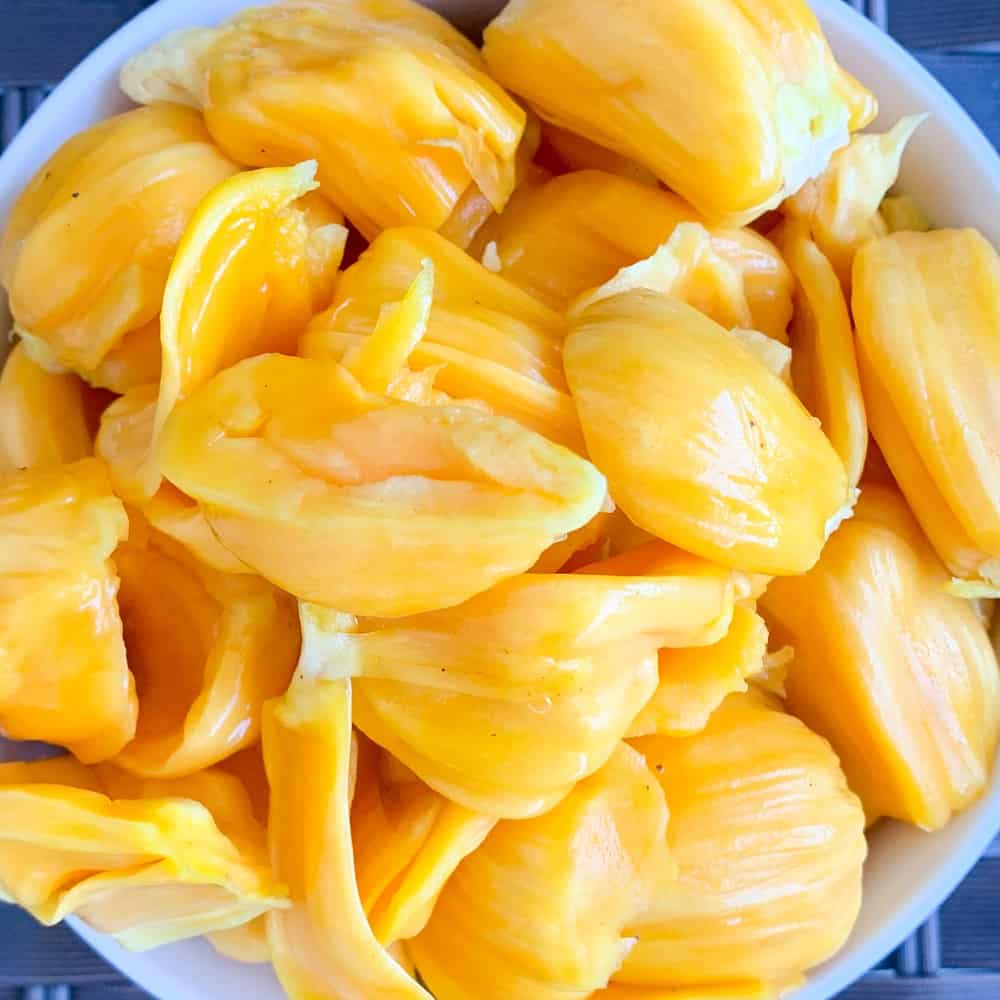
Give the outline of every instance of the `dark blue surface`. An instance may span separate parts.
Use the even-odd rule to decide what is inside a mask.
[[[1000,1000],[1000,845],[998,841],[936,916],[874,971],[842,995],[841,1000]],[[1000,0],[852,0],[853,4],[915,51],[922,62],[962,103],[995,145],[1000,147]],[[49,87],[110,32],[147,4],[139,0],[0,0],[0,150],[44,97]],[[143,1000],[147,995],[127,982],[65,927],[42,929],[20,911],[0,904],[0,1000]],[[201,995],[197,984],[192,984],[192,1000]]]

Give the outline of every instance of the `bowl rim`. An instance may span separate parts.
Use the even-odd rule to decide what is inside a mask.
[[[111,66],[117,72],[124,59],[163,33],[162,21],[173,25],[217,22],[239,8],[264,5],[274,0],[214,0],[207,14],[205,0],[157,0],[97,46],[60,82],[0,156],[0,221],[4,218],[20,187],[19,177],[30,176],[61,143],[62,104],[81,87],[97,91]],[[963,824],[954,855],[937,864],[902,906],[848,954],[846,948],[809,974],[808,981],[787,1000],[828,1000],[867,971],[920,926],[962,880],[1000,830],[1000,760],[984,797],[961,817]],[[243,965],[220,957],[202,940],[184,942],[153,952],[136,954],[125,951],[108,936],[98,934],[73,917],[67,922],[83,939],[117,969],[162,1000],[188,1000],[192,981],[185,967],[193,962],[202,970],[211,962],[208,978],[199,977],[199,994],[209,997],[213,988],[225,989],[227,996],[261,996],[277,987],[269,967]],[[808,0],[824,25],[854,36],[862,49],[878,51],[877,58],[909,77],[934,116],[946,123],[959,138],[963,156],[1000,200],[1000,156],[965,110],[911,54],[844,0]],[[429,0],[428,4],[449,17],[492,6],[491,0]],[[1000,246],[999,221],[988,234]]]

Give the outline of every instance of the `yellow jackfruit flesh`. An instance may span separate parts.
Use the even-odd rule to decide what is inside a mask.
[[[636,942],[628,928],[673,877],[674,868],[667,844],[668,815],[663,795],[641,755],[619,742],[600,771],[581,781],[557,807],[531,820],[499,822],[480,848],[463,861],[443,889],[427,927],[410,944],[410,952],[421,975],[438,1000],[462,1000],[473,995],[482,1000],[573,1000],[582,1000],[606,985]]]
[[[384,307],[401,299],[427,260],[434,266],[433,292],[425,330],[414,342],[404,362],[415,374],[437,367],[433,385],[455,401],[479,400],[495,414],[511,418],[561,444],[582,451],[579,425],[563,376],[561,350],[566,328],[563,318],[431,231],[406,228],[384,231],[339,280],[331,309],[313,321],[299,347],[303,356],[342,360],[350,367],[349,354],[364,349]]]
[[[726,0],[707,5],[699,0],[684,0],[665,7],[649,0],[597,4],[575,0],[512,0],[484,32],[484,56],[495,78],[527,101],[541,117],[650,168],[660,180],[717,223],[742,225],[772,208],[824,168],[832,151],[848,142],[848,135],[875,117],[875,98],[839,68],[805,0],[764,0],[752,5]]]
[[[156,529],[175,539],[205,565],[227,573],[248,573],[250,569],[221,544],[212,532],[198,504],[163,479],[153,495],[149,497],[151,448],[154,439],[158,392],[156,384],[130,390],[110,404],[103,412],[95,442],[95,452],[107,468],[115,494],[131,506],[137,508]]]
[[[463,858],[477,849],[497,821],[450,802],[421,782],[410,770],[363,737],[359,741],[356,787],[351,808],[351,825],[355,854],[355,865],[361,901],[375,937],[385,945],[415,936],[426,925],[441,889]]]
[[[0,893],[24,907],[43,923],[52,925],[72,913],[96,930],[113,936],[125,948],[141,951],[208,932],[238,926],[277,906],[285,905],[285,889],[272,877],[267,861],[264,829],[255,821],[246,794],[234,777],[212,770],[178,781],[139,781],[106,765],[90,769],[67,757],[36,762],[0,764],[0,806],[5,820],[0,836]]]
[[[791,370],[795,390],[812,414],[820,420],[824,431],[845,466],[849,485],[857,486],[864,468],[869,438],[868,426],[860,381],[851,319],[843,293],[832,264],[800,225],[786,223],[781,245],[796,282],[795,313],[790,332],[792,345]]]
[[[172,101],[200,108],[215,142],[238,162],[253,166],[288,166],[305,159],[316,159],[322,191],[368,239],[387,227],[412,223],[436,230],[446,222],[464,193],[474,184],[497,210],[502,208],[514,186],[516,150],[525,128],[526,114],[487,74],[476,48],[440,16],[410,0],[313,0],[245,10],[217,28],[194,28],[172,34],[126,63],[120,78],[125,93],[139,103]]]
[[[868,483],[853,517],[831,538],[818,565],[803,578],[773,581],[759,603],[776,643],[795,647],[786,682],[789,708],[832,743],[871,821],[886,815],[934,830],[981,793],[988,779],[1000,733],[1000,673],[988,637],[971,604],[945,592],[948,577],[897,491]]]
[[[885,196],[880,204],[879,211],[888,233],[906,230],[923,232],[931,229],[931,225],[922,208],[913,197],[905,194]]]
[[[10,351],[0,376],[0,474],[16,470],[71,463],[93,453],[86,385],[72,373],[53,374],[32,361],[22,344],[18,344]]]
[[[984,590],[976,597],[1000,594],[1000,457],[992,441],[1000,414],[1000,255],[976,230],[966,229],[896,233],[868,243],[856,253],[853,276],[852,307],[857,327],[858,362],[870,427],[893,475],[937,553],[954,576]]]
[[[542,140],[547,152],[558,159],[559,173],[583,170],[599,170],[631,179],[647,185],[658,186],[656,175],[647,168],[621,155],[603,147],[571,131],[547,122],[542,131]]]
[[[228,929],[210,932],[205,936],[219,954],[232,960],[250,964],[262,964],[271,962],[271,955],[267,937],[267,927],[268,919],[266,913],[244,924]]]
[[[515,194],[505,211],[485,224],[469,251],[485,261],[491,257],[498,273],[556,309],[563,309],[581,293],[607,281],[624,267],[651,256],[683,222],[705,222],[698,212],[675,194],[599,170],[586,170],[558,176],[537,185],[522,186]],[[785,329],[792,314],[792,279],[776,247],[751,229],[711,229],[713,250],[740,273],[753,327],[776,339],[787,340]]]
[[[759,694],[732,694],[714,714],[701,734],[683,738],[654,735],[632,741],[663,789],[671,815],[665,838],[678,868],[678,881],[661,889],[629,931],[639,939],[615,978],[622,983],[698,987],[745,982],[784,983],[833,954],[843,943],[860,908],[862,867],[866,852],[863,811],[857,797],[849,790],[836,757],[827,742]]]
[[[84,762],[102,761],[118,752],[134,736],[137,710],[133,679],[127,665],[117,601],[118,577],[110,557],[129,527],[123,504],[113,496],[106,474],[98,461],[86,458],[74,464],[45,469],[14,472],[0,476],[0,692],[0,731],[14,739],[41,740],[68,747]]]
[[[612,497],[632,522],[658,537],[711,560],[749,572],[794,575],[814,564],[828,535],[849,512],[854,498],[839,457],[790,388],[736,337],[684,303],[639,288],[596,302],[574,317],[564,350],[567,374],[591,457],[607,476]]]
[[[289,1000],[430,1000],[429,994],[402,969],[375,938],[362,907],[355,870],[350,818],[352,741],[350,681],[309,678],[299,672],[286,694],[264,707],[263,746],[271,797],[268,831],[272,864],[277,877],[288,886],[291,907],[269,913],[268,939],[274,968]]]
[[[271,582],[299,597],[356,614],[399,616],[456,604],[503,579],[528,569],[555,539],[589,521],[601,509],[607,489],[602,475],[587,461],[504,418],[487,416],[468,408],[415,406],[368,393],[346,369],[334,362],[264,355],[241,362],[215,377],[176,408],[164,428],[158,457],[165,476],[200,505],[214,533],[225,547]],[[434,567],[432,572],[413,572],[419,566]]]
[[[73,370],[89,381],[120,392],[158,377],[157,320],[169,269],[185,227],[204,195],[238,169],[215,148],[199,115],[188,108],[160,105],[131,111],[106,120],[70,140],[43,167],[15,203],[0,241],[0,280],[8,292],[15,326],[32,358],[51,370]]]
[[[854,255],[865,241],[887,234],[888,226],[880,210],[884,197],[897,178],[903,153],[911,137],[927,115],[911,115],[901,119],[891,130],[882,134],[860,134],[853,136],[847,146],[834,153],[825,171],[807,184],[783,208],[784,213],[808,226],[812,238],[830,262],[845,289],[850,289],[851,267]]]
[[[130,667],[134,675],[140,708],[135,738],[114,761],[120,768],[151,777],[183,776],[204,769],[259,739],[262,704],[286,689],[299,654],[299,632],[295,602],[256,576],[223,574],[199,563],[179,544],[144,524],[140,515],[132,515],[129,539],[116,551],[115,560],[121,579],[119,603]]]
[[[724,636],[733,612],[733,574],[688,555],[648,576],[525,574],[506,581],[454,608],[393,620],[365,619],[303,604],[303,668],[328,678],[354,678],[354,720],[358,728],[414,771],[427,784],[453,801],[489,816],[530,817],[554,805],[577,781],[601,767],[657,685],[657,649],[711,643]]]
[[[703,729],[712,714],[730,693],[747,691],[747,680],[763,670],[768,638],[767,629],[759,614],[738,604],[734,609],[731,623],[726,635],[711,645],[685,648],[660,649],[658,659],[658,684],[653,696],[630,726],[628,736],[633,737],[659,733],[676,736],[696,733]]]

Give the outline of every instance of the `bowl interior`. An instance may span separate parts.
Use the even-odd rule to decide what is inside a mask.
[[[900,187],[915,196],[938,226],[974,225],[1000,247],[1000,160],[991,146],[956,103],[916,61],[840,0],[812,0],[839,60],[880,96],[882,125],[910,112],[929,111],[932,117],[919,129],[905,157]],[[853,981],[913,931],[958,883],[1000,828],[1000,779],[996,775],[985,797],[937,834],[926,834],[902,824],[880,823],[871,833],[862,913],[847,946],[793,994],[792,1000],[825,1000]],[[247,0],[215,0],[208,15],[203,0],[161,0],[105,42],[56,89],[0,159],[0,220],[4,219],[14,198],[45,159],[71,135],[128,105],[117,88],[117,71],[127,57],[175,28],[218,21],[248,4]],[[127,953],[108,938],[73,923],[83,937],[130,978],[162,1000],[188,1000],[194,981],[205,1000],[282,1000],[283,995],[272,973],[264,967],[244,966],[220,957],[203,941],[186,942],[141,955]],[[501,6],[493,0],[436,0],[431,4],[469,33],[478,30]],[[0,302],[0,356],[6,349],[4,303]]]

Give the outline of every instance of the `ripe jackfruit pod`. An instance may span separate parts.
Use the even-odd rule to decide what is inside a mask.
[[[903,118],[887,133],[858,134],[852,137],[847,146],[835,152],[823,173],[805,185],[782,209],[785,215],[806,225],[812,238],[830,262],[845,291],[850,291],[851,269],[854,255],[865,241],[888,234],[889,228],[880,210],[884,197],[898,177],[903,153],[912,135],[928,115],[912,115]]]
[[[730,692],[747,690],[747,679],[760,677],[765,668],[767,629],[752,607],[769,579],[729,570],[701,559],[659,540],[640,541],[628,539],[616,522],[624,522],[624,517],[617,512],[607,517],[605,546],[614,549],[622,547],[614,556],[586,564],[574,571],[583,575],[651,576],[688,575],[731,582],[735,602],[728,628],[713,641],[684,647],[662,647],[658,654],[658,680],[656,691],[629,728],[628,737],[659,733],[682,735],[699,731],[712,713]]]
[[[0,731],[14,739],[41,740],[69,747],[82,761],[94,762],[114,755],[131,739],[135,731],[137,706],[133,680],[128,668],[117,603],[118,577],[109,557],[129,531],[123,504],[113,496],[105,473],[98,460],[86,459],[74,464],[47,469],[16,472],[0,476],[0,647],[5,651],[0,666]]]
[[[154,495],[149,497],[149,481],[150,449],[153,441],[159,387],[150,385],[131,389],[104,410],[95,442],[95,452],[107,467],[114,493],[128,504],[138,509],[155,528],[178,541],[193,555],[208,567],[227,573],[247,573],[252,571],[220,543],[211,530],[198,504],[167,481],[162,480]]]
[[[501,277],[495,275],[437,233],[407,227],[383,232],[339,280],[331,309],[313,321],[299,348],[304,356],[343,360],[365,382],[363,374],[347,359],[370,339],[384,305],[401,300],[427,260],[433,267],[433,291],[424,333],[414,339],[403,362],[416,374],[437,368],[433,385],[457,401],[473,399],[484,402],[492,412],[513,419],[559,443],[582,451],[579,425],[562,370],[562,344],[566,330],[562,317]],[[368,385],[369,390],[384,391],[380,386]]]
[[[636,288],[644,288],[687,303],[727,329],[747,329],[752,322],[740,272],[715,251],[710,233],[698,223],[682,222],[675,227],[669,239],[649,257],[623,268],[605,283],[578,296],[569,306],[568,313],[571,318],[593,303]]]
[[[790,330],[792,346],[791,371],[795,391],[813,415],[819,419],[826,435],[844,464],[850,486],[857,486],[865,465],[869,435],[850,314],[833,266],[820,249],[808,236],[805,227],[791,220],[782,225],[783,235],[779,242],[796,282],[794,319]]]
[[[910,231],[926,232],[932,228],[930,223],[922,208],[913,197],[903,193],[903,194],[888,196],[883,199],[879,208],[879,213],[885,224],[887,232]]]
[[[747,572],[797,575],[814,564],[828,535],[849,512],[854,499],[841,462],[821,430],[789,388],[740,339],[685,304],[645,290],[633,290],[596,302],[574,317],[564,350],[567,373],[591,457],[608,477],[612,497],[632,522],[661,538],[709,559]]]
[[[152,444],[174,406],[219,371],[244,358],[269,352],[294,353],[297,338],[313,315],[328,306],[347,235],[341,215],[318,194],[309,194],[315,187],[315,162],[305,162],[293,167],[243,172],[220,185],[200,204],[183,237],[167,281],[161,315],[162,368]],[[158,483],[154,460],[150,474],[149,495]]]
[[[849,134],[874,118],[876,99],[838,66],[817,22],[804,0],[769,0],[752,5],[727,0],[709,5],[693,0],[663,6],[651,0],[596,4],[574,0],[512,0],[484,32],[484,58],[496,79],[529,102],[542,118],[649,167],[665,185],[681,194],[713,222],[743,225],[779,203],[824,168],[833,150],[847,143]]]
[[[304,668],[331,678],[354,677],[355,725],[440,793],[466,807],[488,815],[518,818],[542,812],[564,797],[576,781],[600,768],[654,691],[657,680],[657,648],[716,642],[726,631],[732,614],[734,589],[731,573],[688,556],[683,564],[643,577],[530,573],[508,580],[456,607],[399,620],[366,620],[303,604]]]
[[[962,589],[971,595],[994,596],[1000,593],[1000,458],[993,441],[1000,411],[1000,256],[978,232],[970,229],[899,233],[865,244],[855,258],[852,304],[857,330],[858,361],[871,430],[896,480],[939,556],[955,577],[968,582]]]
[[[434,229],[444,225],[465,191],[475,184],[496,210],[502,208],[515,184],[515,153],[525,127],[526,114],[486,72],[476,48],[440,16],[410,0],[313,0],[245,10],[217,28],[196,28],[172,33],[128,62],[121,73],[122,89],[138,103],[172,101],[203,109],[211,135],[236,161],[253,166],[286,166],[308,158],[317,159],[322,190],[370,240],[383,228],[411,223]]]
[[[676,736],[697,733],[705,727],[711,715],[730,693],[747,691],[747,680],[764,669],[768,635],[764,622],[755,611],[742,605],[735,605],[729,629],[723,637],[711,645],[677,649],[663,648],[658,653],[658,684],[653,696],[633,722],[628,732],[630,737],[659,733]]]
[[[601,508],[607,491],[604,479],[590,463],[505,418],[486,416],[464,407],[421,407],[368,393],[346,369],[333,362],[267,355],[243,361],[214,378],[177,407],[164,428],[159,457],[165,476],[200,503],[211,527],[224,546],[267,579],[300,598],[358,614],[400,616],[457,604],[503,579],[528,569],[549,544],[590,520]],[[413,573],[418,566],[434,567],[434,572]]]
[[[786,680],[789,708],[835,745],[852,788],[860,795],[870,821],[886,815],[935,830],[979,795],[988,779],[1000,733],[1000,678],[992,647],[971,603],[944,592],[948,577],[900,496],[894,489],[866,484],[854,516],[829,542],[818,565],[802,579],[774,581],[759,603],[777,644],[789,643],[796,649]]]
[[[89,419],[94,408],[84,383],[72,373],[52,374],[28,357],[24,344],[16,344],[11,351],[0,375],[0,473],[71,463],[92,454],[92,437]]]
[[[413,937],[425,927],[441,889],[464,857],[476,850],[496,823],[496,819],[473,812],[442,797],[417,778],[413,772],[362,736],[359,740],[357,776],[351,814],[351,825],[355,854],[355,865],[361,901],[375,937],[384,945]]]
[[[703,221],[695,209],[675,194],[595,169],[561,175],[539,185],[529,185],[517,191],[505,211],[485,224],[469,251],[494,265],[494,270],[555,309],[563,310],[577,295],[606,281],[622,268],[652,255],[670,237],[678,223]],[[778,340],[787,341],[786,328],[792,313],[792,279],[782,257],[770,242],[750,229],[711,229],[713,250],[740,273],[751,319],[751,326]]]
[[[443,889],[426,928],[409,945],[419,973],[439,1000],[462,1000],[473,995],[482,1000],[582,1000],[605,986],[636,942],[629,929],[652,897],[663,892],[676,873],[667,844],[668,814],[662,792],[640,754],[619,742],[604,767],[579,783],[561,803],[543,815],[522,822],[501,821],[478,850],[463,861]]]
[[[566,129],[547,123],[542,130],[542,148],[539,158],[547,164],[551,163],[556,173],[586,170],[598,170],[624,177],[652,186],[658,186],[658,179],[649,169],[627,158]]]
[[[615,979],[625,984],[695,986],[752,981],[783,984],[834,953],[844,942],[860,909],[862,866],[866,853],[863,810],[848,786],[830,745],[764,696],[752,693],[731,695],[711,717],[703,731],[691,737],[648,736],[633,741],[661,785],[671,814],[666,838],[678,868],[678,881],[661,890],[631,930],[639,939]]]
[[[136,774],[157,777],[184,776],[212,765],[258,740],[262,705],[286,689],[299,653],[299,631],[294,601],[256,576],[221,573],[200,564],[182,546],[146,525],[139,514],[132,514],[128,541],[119,547],[114,559],[121,578],[119,601],[129,662],[138,692],[139,714],[135,738],[114,761],[117,765]]]
[[[215,148],[199,115],[190,109],[163,104],[114,116],[71,139],[42,168],[16,202],[0,241],[0,280],[9,292],[12,315],[30,356],[52,370],[72,369],[90,382],[120,392],[158,377],[159,356],[157,321],[169,268],[185,228],[204,195],[238,169]]]
[[[477,185],[472,184],[459,200],[448,219],[437,231],[447,239],[462,249],[468,248],[485,222],[496,214],[493,206]],[[549,175],[534,162],[541,139],[541,126],[537,117],[528,112],[524,131],[515,156],[515,191],[523,186],[538,183],[539,177]]]
[[[274,907],[286,905],[284,888],[272,877],[267,861],[264,829],[254,818],[245,792],[234,777],[214,770],[174,781],[139,781],[106,765],[90,769],[67,756],[38,762],[0,764],[0,806],[5,820],[0,836],[0,894],[25,908],[47,926],[71,914],[130,950],[141,951],[215,930],[241,925]]]
[[[429,995],[387,952],[369,927],[359,892],[351,830],[352,765],[351,688],[350,680],[323,680],[298,671],[286,695],[265,705],[262,743],[271,795],[268,835],[274,874],[288,886],[292,906],[268,914],[268,940],[275,970],[289,1000],[368,1000],[431,1000]]]
[[[266,913],[246,923],[233,928],[210,932],[205,936],[219,954],[231,960],[249,964],[262,964],[271,962],[271,955],[267,937],[267,929],[268,919]]]

